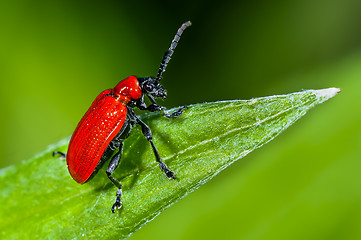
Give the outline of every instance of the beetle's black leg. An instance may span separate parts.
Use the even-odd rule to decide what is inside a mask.
[[[183,106],[181,107],[177,110],[171,113],[166,112],[166,110],[164,107],[164,116],[168,118],[170,118],[175,117],[181,115],[184,111],[182,110],[188,108],[188,106]]]
[[[59,154],[60,156],[60,158],[65,159],[66,157],[66,153],[63,153],[59,151],[55,151],[52,153],[53,157],[54,157]]]
[[[166,164],[164,163],[163,162],[160,156],[158,151],[153,142],[152,137],[151,131],[149,127],[143,122],[139,119],[137,119],[137,123],[142,127],[142,130],[143,134],[146,138],[151,144],[156,160],[159,164],[160,169],[165,172],[166,176],[170,179],[175,179],[175,176],[173,172],[167,168]]]
[[[123,142],[121,142],[119,147],[119,151],[114,155],[110,162],[108,167],[106,171],[108,177],[112,182],[118,189],[116,193],[116,200],[111,209],[113,213],[116,208],[121,208],[121,204],[122,205],[120,197],[122,196],[122,192],[121,187],[122,189],[122,184],[112,176],[111,175],[118,166],[119,164],[123,148]]]
[[[156,104],[152,104],[148,106],[147,109],[148,110],[152,112],[157,111],[162,111],[164,116],[168,118],[176,117],[181,115],[184,111],[182,110],[188,108],[188,106],[183,106],[181,107],[177,110],[171,113],[169,113],[167,112],[167,108],[161,106]]]
[[[139,109],[142,110],[147,110],[151,112],[162,111],[163,111],[163,115],[168,118],[170,118],[178,116],[182,114],[184,109],[188,108],[188,106],[183,106],[179,108],[179,109],[172,113],[168,113],[166,108],[158,104],[153,97],[149,96],[148,96],[152,104],[148,106],[147,107],[144,101],[144,98],[139,99],[136,104]]]
[[[148,96],[148,97],[152,103],[149,107],[148,105],[148,110],[152,109],[154,111],[163,111],[163,115],[168,118],[170,118],[181,115],[183,113],[183,109],[189,108],[187,107],[189,106],[184,106],[179,108],[179,109],[172,113],[168,113],[166,108],[162,106],[159,105],[152,96]]]

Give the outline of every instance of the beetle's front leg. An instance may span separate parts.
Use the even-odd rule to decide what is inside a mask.
[[[165,109],[165,108],[157,104],[153,104],[155,103],[152,104],[147,107],[147,109],[148,111],[153,112],[161,111]]]
[[[183,106],[181,107],[177,110],[172,113],[168,113],[166,108],[162,106],[161,106],[157,103],[156,103],[154,99],[150,98],[152,102],[152,104],[148,106],[146,106],[146,105],[143,98],[141,98],[137,103],[137,107],[141,110],[146,110],[152,112],[163,111],[163,115],[168,118],[170,118],[178,116],[182,114],[184,109],[188,108],[188,106]]]
[[[183,106],[181,107],[177,110],[171,113],[167,112],[167,108],[166,108],[155,103],[153,103],[147,107],[147,110],[153,112],[158,111],[162,111],[163,115],[168,118],[170,118],[178,116],[182,114],[184,109],[188,108],[188,106]]]
[[[179,108],[179,109],[172,113],[168,113],[166,108],[161,106],[157,103],[153,97],[149,96],[148,96],[150,100],[152,103],[153,104],[148,107],[152,106],[152,108],[156,108],[163,112],[163,115],[168,118],[170,118],[181,115],[183,113],[183,109],[187,108],[187,106],[183,106]]]
[[[153,103],[151,105],[147,106],[144,100],[144,99],[143,95],[141,98],[137,100],[135,105],[141,110],[144,110],[152,112],[161,111],[162,109],[163,108],[156,103],[152,101]]]
[[[181,115],[184,111],[182,110],[187,108],[189,107],[185,105],[185,106],[180,107],[179,109],[171,113],[166,112],[166,108],[163,109],[164,112],[163,113],[165,117],[170,118],[175,117]]]

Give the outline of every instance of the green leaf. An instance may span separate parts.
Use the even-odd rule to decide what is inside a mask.
[[[330,88],[322,90],[310,90],[291,94],[252,99],[247,101],[237,100],[198,104],[190,106],[183,115],[175,119],[168,119],[156,114],[148,114],[141,117],[152,129],[154,140],[165,162],[176,174],[177,180],[168,180],[163,172],[159,170],[149,143],[145,139],[138,126],[134,129],[132,134],[126,141],[121,163],[115,173],[115,177],[123,182],[123,207],[114,214],[109,211],[115,199],[116,189],[108,179],[103,168],[88,184],[80,185],[73,181],[68,173],[65,161],[51,157],[52,150],[66,151],[69,138],[65,139],[54,145],[49,146],[47,150],[28,161],[0,170],[1,199],[0,204],[0,239],[56,238],[69,239],[84,237],[88,239],[122,239],[129,236],[168,207],[209,180],[232,163],[268,142],[301,117],[312,107],[336,95],[340,89]]]

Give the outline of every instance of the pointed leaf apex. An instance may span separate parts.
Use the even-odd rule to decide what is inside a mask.
[[[341,89],[337,88],[326,88],[328,89],[314,90],[309,90],[315,94],[315,96],[321,101],[318,103],[321,103],[333,97],[337,94],[341,92]]]

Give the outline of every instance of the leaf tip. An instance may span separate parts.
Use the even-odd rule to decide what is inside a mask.
[[[317,98],[321,100],[320,103],[321,103],[333,97],[337,94],[341,92],[341,89],[337,88],[326,88],[328,89],[315,90],[314,93],[315,94]]]

